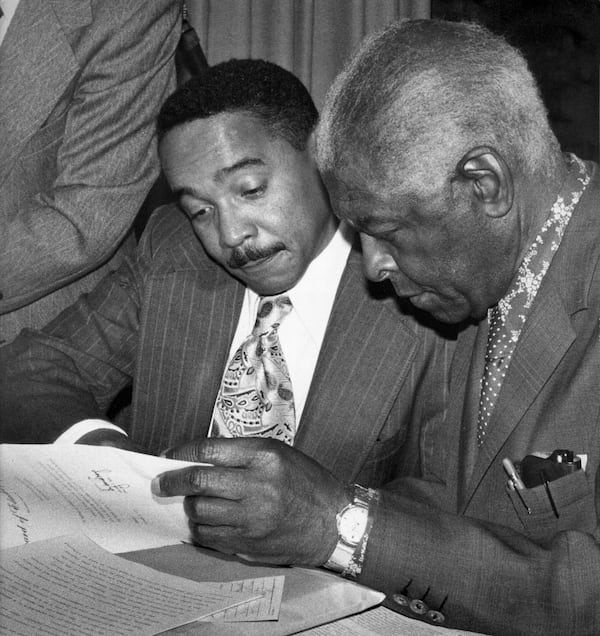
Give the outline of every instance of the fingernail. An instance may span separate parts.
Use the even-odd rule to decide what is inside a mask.
[[[151,482],[151,492],[156,496],[163,496],[163,494],[161,490],[160,481],[160,475],[154,477]]]

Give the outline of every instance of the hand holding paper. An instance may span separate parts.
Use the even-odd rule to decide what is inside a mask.
[[[351,501],[344,486],[328,471],[316,462],[296,449],[275,440],[259,438],[211,438],[170,450],[168,456],[189,461],[209,462],[213,467],[191,466],[162,474],[153,481],[153,492],[164,497],[186,495],[184,506],[194,539],[201,545],[269,563],[319,565],[328,559],[337,542],[336,512]]]

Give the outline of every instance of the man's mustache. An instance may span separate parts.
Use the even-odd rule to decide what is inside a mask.
[[[252,246],[234,248],[227,262],[228,267],[231,269],[241,268],[250,262],[267,258],[285,249],[285,245],[281,241],[270,246],[261,248]]]

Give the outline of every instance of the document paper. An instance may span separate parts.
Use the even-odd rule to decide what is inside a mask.
[[[275,576],[271,577],[254,578],[222,583],[223,588],[231,591],[251,593],[260,593],[260,598],[222,611],[216,612],[201,620],[205,621],[226,622],[251,622],[271,620],[278,620],[282,599],[284,583],[284,576]]]
[[[200,583],[154,570],[111,554],[81,534],[41,541],[3,551],[0,556],[0,634],[14,636],[35,634],[40,636],[123,635],[150,636],[259,597],[261,592],[245,592],[238,586],[226,586],[222,583]]]
[[[150,485],[152,478],[161,472],[185,467],[189,463],[112,448],[80,445],[1,444],[0,449],[0,548],[7,548],[62,535],[82,533],[110,552],[125,552],[179,543],[189,539],[188,523],[183,510],[183,497],[158,498],[151,494]]]

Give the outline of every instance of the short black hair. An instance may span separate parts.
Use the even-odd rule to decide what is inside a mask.
[[[276,64],[264,60],[233,59],[207,68],[181,86],[166,100],[159,113],[157,123],[159,139],[176,126],[222,113],[245,112],[260,119],[272,136],[286,139],[296,150],[304,150],[318,118],[318,112],[308,91],[296,76]]]

